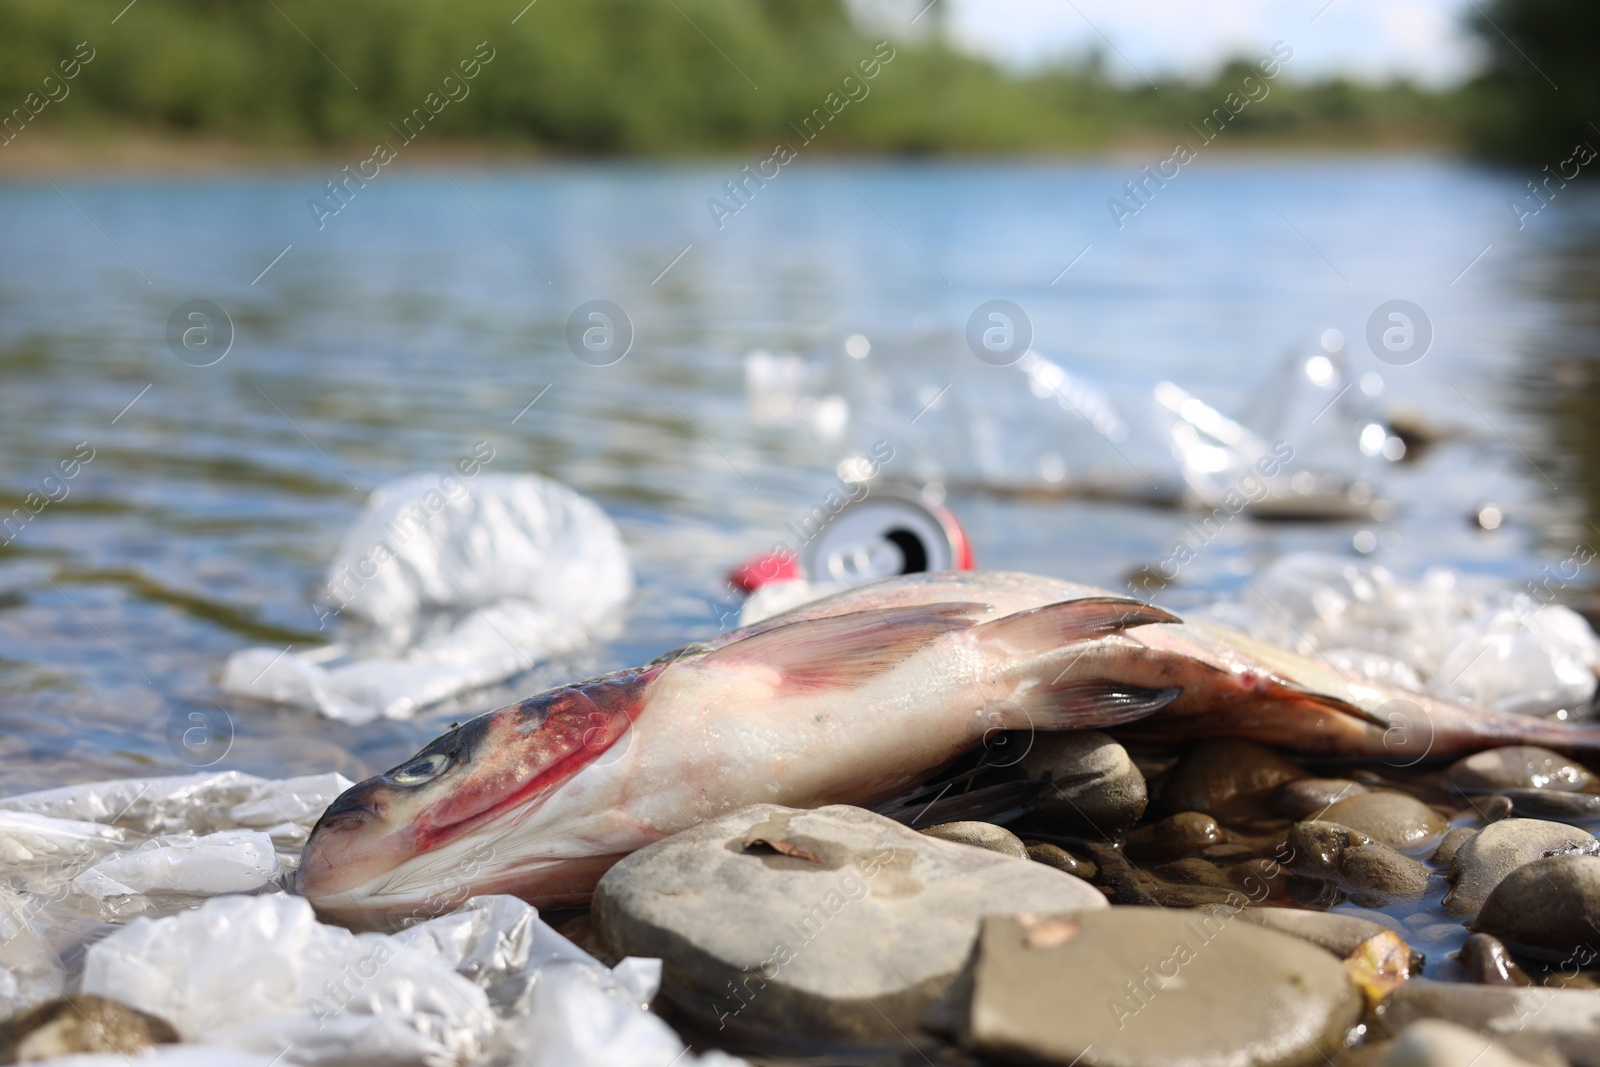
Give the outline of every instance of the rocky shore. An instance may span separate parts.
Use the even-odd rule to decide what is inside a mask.
[[[81,1067],[191,1064],[641,1064],[752,1062],[778,1064],[1081,1064],[1087,1067],[1494,1067],[1600,1066],[1600,842],[1585,828],[1600,820],[1600,781],[1584,764],[1542,748],[1500,748],[1437,767],[1315,765],[1249,742],[1217,739],[1165,751],[1132,748],[1094,731],[1011,739],[1021,759],[953,769],[917,811],[753,806],[658,842],[620,861],[602,880],[589,908],[538,914],[510,898],[480,897],[396,933],[354,933],[318,921],[306,903],[282,891],[297,845],[338,781],[263,782],[234,774],[111,784],[0,800],[7,911],[0,988],[14,1014],[0,1026],[0,1062],[55,1060]]]

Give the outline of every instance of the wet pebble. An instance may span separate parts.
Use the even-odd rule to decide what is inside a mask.
[[[1350,779],[1304,778],[1283,783],[1273,793],[1272,805],[1279,814],[1292,819],[1320,818],[1327,809],[1340,802],[1370,792],[1367,786]]]
[[[1096,875],[1097,869],[1094,863],[1076,856],[1056,844],[1041,842],[1029,842],[1025,845],[1028,858],[1054,868],[1087,880],[1093,879]]]
[[[1462,845],[1455,855],[1450,875],[1453,887],[1442,903],[1451,914],[1469,920],[1476,916],[1495,887],[1516,868],[1546,856],[1568,853],[1593,854],[1600,851],[1600,841],[1585,831],[1556,822],[1514,818],[1491,823]]]
[[[1222,841],[1222,833],[1215,819],[1196,811],[1184,811],[1155,823],[1140,827],[1127,834],[1124,847],[1130,857],[1141,862],[1161,862],[1193,855]]]
[[[91,994],[79,994],[36,1006],[0,1023],[0,1063],[29,1062],[80,1053],[115,1053],[128,1057],[160,1044],[180,1041],[175,1029],[164,1020],[115,1000]]]
[[[1320,816],[1321,820],[1350,827],[1397,851],[1414,852],[1433,847],[1450,828],[1445,819],[1427,805],[1407,795],[1398,792],[1378,791],[1348,798],[1332,805]]]
[[[1532,789],[1514,789],[1501,792],[1489,799],[1507,804],[1510,816],[1569,822],[1600,822],[1600,795]]]
[[[1244,816],[1264,813],[1272,791],[1287,781],[1308,777],[1303,769],[1268,747],[1241,739],[1217,739],[1199,742],[1189,749],[1167,779],[1161,796],[1165,810],[1176,812],[1189,811],[1223,815]]]
[[[1586,768],[1569,758],[1551,750],[1535,746],[1510,746],[1476,753],[1453,763],[1442,775],[1444,783],[1463,793],[1493,793],[1508,789],[1539,789],[1557,791],[1592,791],[1600,782]]]
[[[970,968],[971,983],[945,1017],[963,1046],[986,1061],[1043,1063],[1084,1067],[1197,1067],[1222,1063],[1274,1067],[1317,1062],[1338,1048],[1345,1033],[1360,1017],[1361,1003],[1338,958],[1304,941],[1222,916],[1146,908],[1119,907],[1067,917],[996,917],[986,920]],[[1223,1005],[1251,1006],[1243,1010],[1220,1010]]]
[[[930,837],[986,849],[1019,859],[1029,859],[1029,853],[1021,840],[1009,831],[994,824],[978,821],[962,821],[940,824],[924,828],[919,832]]]
[[[1479,984],[1506,986],[1526,986],[1534,984],[1511,956],[1505,945],[1493,936],[1483,933],[1473,933],[1466,940],[1457,956],[1458,961],[1467,973],[1469,981]]]
[[[1470,827],[1456,827],[1446,833],[1430,858],[1431,863],[1449,869],[1461,847],[1477,833],[1477,829]]]
[[[1031,781],[1049,780],[1029,804],[1030,811],[1051,821],[1055,829],[1109,840],[1135,824],[1144,813],[1147,802],[1146,781],[1121,744],[1096,731],[1037,733],[1020,766]]]
[[[1289,865],[1296,873],[1328,882],[1347,892],[1359,905],[1376,905],[1392,901],[1421,898],[1427,891],[1429,872],[1422,864],[1349,827],[1323,821],[1306,821],[1296,824],[1290,831],[1287,843],[1293,855]]]
[[[1600,914],[1600,856],[1571,854],[1535,860],[1511,871],[1499,882],[1483,906],[1475,924],[1484,932],[1498,937],[1517,951],[1550,961],[1564,960],[1580,947],[1592,945],[1596,932],[1592,917]],[[1593,962],[1594,948],[1590,949],[1589,963]]]
[[[1081,880],[1043,865],[928,836],[863,809],[836,805],[810,811],[760,804],[705,823],[636,851],[608,870],[595,890],[592,914],[596,941],[610,956],[650,956],[664,960],[661,995],[675,1010],[713,1029],[799,1043],[898,1043],[932,1002],[942,996],[971,951],[981,917],[993,913],[1074,911],[1107,907],[1103,893]]]

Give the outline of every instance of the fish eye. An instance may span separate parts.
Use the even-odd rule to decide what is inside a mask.
[[[455,760],[452,755],[445,753],[433,753],[416,759],[389,774],[390,779],[399,785],[419,785],[438,777],[454,766]]]

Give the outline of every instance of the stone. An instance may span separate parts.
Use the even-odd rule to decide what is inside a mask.
[[[1446,833],[1429,859],[1436,866],[1446,869],[1450,868],[1461,847],[1477,833],[1477,829],[1470,827],[1455,827]]]
[[[1600,991],[1535,987],[1495,986],[1413,979],[1392,993],[1374,1012],[1375,1036],[1398,1036],[1419,1021],[1430,1019],[1447,1021],[1502,1043],[1524,1059],[1548,1061],[1544,1049],[1552,1047],[1574,1067],[1600,1067],[1600,1035],[1593,1022],[1600,1013]]]
[[[1449,829],[1447,821],[1426,804],[1402,793],[1385,791],[1374,791],[1342,800],[1327,809],[1318,819],[1350,827],[1397,851],[1413,853],[1432,849]]]
[[[1500,939],[1517,952],[1553,963],[1567,959],[1581,946],[1593,945],[1597,933],[1593,918],[1600,915],[1600,856],[1567,854],[1535,860],[1513,870],[1502,879],[1489,896],[1476,920],[1477,928]]]
[[[1390,930],[1388,926],[1355,916],[1293,908],[1264,906],[1246,908],[1236,914],[1240,920],[1298,938],[1319,946],[1342,958],[1348,957],[1371,938]],[[1409,950],[1412,970],[1420,972],[1425,962],[1425,955],[1413,948]]]
[[[1309,820],[1295,825],[1290,831],[1287,843],[1292,856],[1288,866],[1297,873],[1329,882],[1348,893],[1355,902],[1364,906],[1375,906],[1394,901],[1420,898],[1427,893],[1429,872],[1422,864],[1355,830],[1335,823]]]
[[[1273,792],[1272,806],[1279,814],[1298,821],[1309,818],[1320,818],[1328,808],[1341,801],[1368,793],[1370,787],[1349,779],[1303,778],[1283,783]]]
[[[921,833],[930,837],[986,849],[1019,859],[1029,859],[1028,852],[1022,841],[1008,830],[994,824],[978,821],[962,821],[935,825],[922,829]]]
[[[90,994],[81,994],[43,1003],[0,1023],[0,1063],[31,1062],[80,1053],[115,1053],[128,1057],[159,1044],[179,1042],[179,1034],[164,1020],[113,999]]]
[[[1160,862],[1193,855],[1222,841],[1222,833],[1214,817],[1194,811],[1186,811],[1171,816],[1158,822],[1137,828],[1127,834],[1124,847],[1130,857],[1141,862]]]
[[[1087,880],[1095,878],[1097,871],[1096,865],[1090,861],[1082,859],[1055,844],[1043,842],[1027,842],[1026,847],[1028,857],[1034,861],[1043,863],[1054,868]]]
[[[943,1012],[962,1046],[985,1061],[1042,1063],[1086,1067],[1196,1067],[1232,1064],[1271,1067],[1312,1064],[1335,1052],[1361,1014],[1361,995],[1348,983],[1340,960],[1304,941],[1222,916],[1132,906],[1059,917],[995,917],[986,920],[969,968],[952,996],[958,1005]]]
[[[1440,1020],[1423,1020],[1408,1026],[1388,1048],[1379,1062],[1377,1067],[1535,1067],[1505,1047],[1461,1026]]]
[[[874,813],[840,804],[807,811],[758,804],[659,841],[624,858],[603,876],[592,899],[596,943],[610,956],[660,957],[664,964],[661,996],[677,1011],[717,1031],[753,1032],[798,1043],[900,1046],[929,1005],[943,995],[969,955],[983,915],[1019,912],[1049,913],[1107,908],[1104,895],[1084,881],[1049,867],[921,834]]]
[[[1505,945],[1493,936],[1483,933],[1472,933],[1465,941],[1457,956],[1458,961],[1467,973],[1468,980],[1480,984],[1506,986],[1528,986],[1534,983],[1511,956]]]
[[[1600,822],[1600,796],[1595,794],[1532,789],[1507,789],[1489,798],[1490,802],[1504,802],[1509,805],[1508,815],[1517,817],[1543,819],[1566,822]]]
[[[1030,803],[1030,811],[1049,820],[1053,829],[1109,840],[1136,824],[1147,808],[1146,780],[1122,746],[1103,733],[1087,731],[1035,733],[1031,747],[1019,764],[1031,781],[1049,781]]]
[[[1202,741],[1190,747],[1168,778],[1160,796],[1164,809],[1171,812],[1192,811],[1224,815],[1257,814],[1273,790],[1287,781],[1307,777],[1306,772],[1272,749],[1252,741],[1225,738]]]
[[[1462,793],[1493,793],[1508,789],[1541,789],[1559,791],[1593,792],[1600,786],[1600,780],[1575,761],[1554,751],[1536,746],[1509,746],[1475,753],[1452,764],[1441,776],[1444,783]]]
[[[1566,853],[1594,854],[1600,851],[1600,841],[1585,831],[1556,822],[1511,818],[1492,823],[1478,832],[1456,852],[1450,874],[1452,889],[1442,901],[1450,914],[1470,920],[1476,916],[1495,887],[1514,869],[1543,857]]]

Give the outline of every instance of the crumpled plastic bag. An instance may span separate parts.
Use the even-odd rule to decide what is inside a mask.
[[[30,895],[0,886],[0,1019],[61,995],[68,985],[69,978],[57,952],[34,919],[47,906]]]
[[[483,474],[470,481],[433,475],[410,476],[378,487],[344,540],[325,581],[322,598],[338,621],[338,643],[292,654],[279,649],[246,649],[231,655],[224,669],[220,687],[237,695],[316,709],[331,718],[362,724],[379,717],[406,718],[425,706],[466,690],[500,681],[545,659],[578,649],[605,631],[633,589],[632,571],[618,530],[597,504],[558,483],[535,475]]]
[[[6,812],[18,812],[120,828],[140,834],[201,833],[241,829],[259,830],[268,835],[279,849],[298,849],[327,805],[354,783],[337,773],[268,780],[233,770],[179,776],[86,783],[0,798],[0,843],[7,832]],[[62,825],[56,832],[67,833],[71,829]]]
[[[1594,700],[1600,663],[1600,640],[1584,619],[1566,606],[1538,603],[1526,595],[1488,587],[1472,588],[1460,573],[1445,567],[1432,567],[1418,580],[1401,579],[1382,565],[1315,553],[1296,553],[1282,557],[1253,578],[1235,602],[1222,602],[1197,615],[1309,655],[1323,655],[1336,665],[1371,678],[1419,689],[1441,698],[1519,714],[1581,713]]]
[[[115,854],[74,876],[73,884],[97,899],[163,892],[208,895],[249,892],[275,883],[283,872],[270,837],[258,831],[223,831],[198,837],[174,835],[147,841],[130,850]]]
[[[157,920],[140,919],[89,948],[82,989],[121,1000],[171,1021],[184,1040],[283,1056],[283,1062],[313,1067],[518,1063],[536,1067],[589,1067],[738,1064],[728,1056],[691,1057],[667,1024],[644,1009],[659,985],[660,961],[628,959],[609,969],[546,925],[531,906],[505,895],[475,898],[458,910],[392,935],[361,933],[319,923],[303,898],[274,894],[254,897],[218,897],[191,911]]]
[[[197,897],[273,889],[298,859],[299,848],[325,807],[352,783],[336,773],[269,781],[235,771],[183,776],[87,783],[0,799],[0,925],[50,945],[76,944],[103,931],[105,921],[171,912],[192,905]],[[0,966],[17,969],[0,951]],[[38,971],[40,964],[30,958],[24,968]]]
[[[276,1053],[288,1048],[295,1062],[309,1065],[352,1064],[455,1064],[475,1057],[495,1021],[482,990],[436,960],[381,934],[359,934],[317,922],[308,900],[281,894],[252,897],[217,897],[193,910],[159,919],[138,919],[88,949],[82,990],[119,1000],[168,1020],[186,1041],[207,1041],[257,1052]]]

